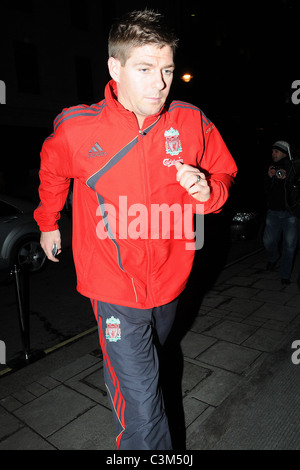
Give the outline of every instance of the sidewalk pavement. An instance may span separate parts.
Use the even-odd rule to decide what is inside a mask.
[[[186,449],[190,451],[213,449],[291,450],[300,449],[300,294],[295,280],[300,270],[300,257],[298,253],[291,285],[283,287],[280,282],[278,269],[273,272],[267,271],[264,251],[259,251],[224,268],[212,286],[201,299],[196,315],[181,339],[182,364],[181,395],[184,410]],[[92,330],[76,340],[56,349],[42,358],[16,371],[2,374],[0,380],[0,450],[42,449],[77,450],[116,450],[113,421],[103,379],[103,364],[96,330]],[[189,316],[189,307],[186,306],[185,317]]]

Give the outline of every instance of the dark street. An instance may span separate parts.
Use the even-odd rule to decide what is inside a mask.
[[[29,305],[30,313],[29,318],[30,350],[42,353],[59,345],[91,329],[97,327],[89,299],[85,298],[76,291],[76,278],[71,249],[67,247],[61,255],[59,264],[48,262],[46,267],[42,272],[30,275],[28,284],[24,284],[29,290]],[[1,312],[0,323],[1,339],[6,343],[7,364],[15,364],[15,360],[25,357],[19,320],[19,305],[16,293],[15,275],[13,274],[9,283],[0,284]],[[256,240],[235,240],[227,250],[219,244],[220,250],[223,254],[223,259],[216,249],[214,250],[216,258],[211,260],[212,271],[210,275],[215,277],[218,273],[216,266],[220,263],[220,268],[225,264],[235,263],[234,261],[255,251],[261,247],[260,242]],[[190,277],[192,282],[197,282],[196,273],[201,267],[203,256],[207,256],[208,248],[196,254],[194,277]],[[209,283],[209,278],[207,274],[205,282]],[[202,289],[205,284],[202,279]],[[209,238],[207,244],[209,248]],[[209,285],[204,286],[208,289]]]
[[[0,174],[0,450],[99,450],[100,465],[112,463],[120,449],[169,449],[194,458],[194,468],[200,468],[203,450],[300,450],[300,253],[299,248],[300,220],[300,115],[299,44],[300,2],[289,0],[238,2],[202,2],[191,0],[137,0],[102,2],[3,0],[1,7],[0,134],[1,141]],[[192,201],[195,240],[204,238],[203,248],[196,248],[192,271],[193,253],[172,235],[163,240],[149,240],[150,226],[143,227],[137,216],[130,225],[139,237],[123,237],[121,202],[126,195],[130,211],[142,202],[144,209]],[[171,315],[155,316],[155,308],[169,305],[181,293]],[[79,289],[93,297],[94,314],[90,299],[79,294],[72,250],[72,230]],[[165,344],[153,334],[154,326],[166,331]],[[162,462],[146,459],[140,461],[143,469]],[[149,415],[144,419],[138,407],[145,409],[149,390]],[[165,27],[152,21],[162,13],[167,19]],[[56,247],[59,263],[46,260]],[[160,411],[161,434],[158,430],[155,409]],[[118,23],[118,18],[131,11],[130,17]],[[159,341],[152,350],[149,338]],[[113,227],[117,221],[119,225],[116,238]],[[131,309],[129,315],[117,306]],[[202,216],[195,203],[201,202]],[[115,310],[104,312],[110,304]],[[99,322],[100,346],[96,316]]]

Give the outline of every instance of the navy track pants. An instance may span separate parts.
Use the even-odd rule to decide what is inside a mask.
[[[173,324],[175,317],[178,299],[163,306],[150,309],[136,309],[92,300],[93,309],[98,323],[99,339],[103,355],[104,367],[104,378],[114,417],[117,434],[116,442],[118,450],[172,450],[171,440],[168,422],[165,412],[162,394],[159,383],[159,358],[158,350],[165,342]]]

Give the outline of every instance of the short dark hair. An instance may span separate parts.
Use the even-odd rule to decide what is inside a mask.
[[[127,13],[112,25],[109,35],[108,46],[109,57],[113,57],[120,60],[123,67],[130,55],[130,50],[134,47],[139,47],[148,44],[153,44],[161,48],[167,45],[170,46],[174,55],[178,43],[178,39],[175,34],[166,23],[165,18],[162,14],[151,10],[146,9],[142,11],[135,11]]]

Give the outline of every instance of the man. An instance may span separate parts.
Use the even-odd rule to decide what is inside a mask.
[[[217,130],[198,108],[190,104],[178,101],[166,104],[173,77],[175,52],[177,39],[164,24],[162,15],[147,10],[128,14],[112,26],[109,37],[109,54],[108,67],[112,80],[106,85],[104,101],[91,106],[78,106],[64,110],[56,119],[53,133],[44,144],[41,155],[40,190],[41,204],[34,213],[41,231],[41,244],[50,261],[58,261],[52,254],[53,244],[61,251],[61,241],[58,226],[59,213],[63,206],[68,190],[69,178],[74,178],[73,204],[74,233],[73,246],[78,291],[91,299],[99,329],[100,344],[103,352],[105,381],[113,412],[117,431],[117,448],[122,449],[173,449],[159,382],[159,368],[157,347],[163,345],[172,327],[179,295],[185,287],[193,262],[194,252],[189,246],[190,237],[182,227],[190,210],[207,213],[219,211],[227,199],[229,187],[236,173],[236,165]],[[158,207],[163,217],[162,224],[156,216]]]
[[[277,262],[280,257],[279,244],[282,236],[282,250],[280,268],[281,283],[285,286],[290,284],[290,279],[297,242],[297,237],[298,225],[297,218],[287,209],[287,195],[289,179],[291,175],[291,166],[290,147],[287,141],[276,141],[272,147],[272,157],[273,163],[269,166],[266,185],[267,199],[268,208],[264,233],[263,237],[263,241],[267,254],[268,261],[267,270],[274,270]]]

